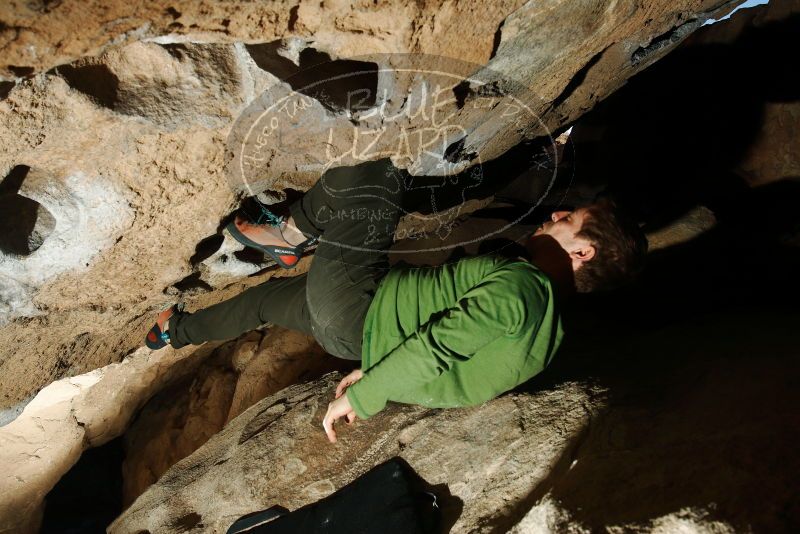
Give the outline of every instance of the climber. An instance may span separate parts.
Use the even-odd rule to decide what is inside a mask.
[[[393,241],[409,176],[385,159],[328,170],[302,198],[290,207],[290,217],[278,217],[267,210],[267,225],[238,217],[226,229],[242,243],[262,251],[284,267],[294,267],[306,248],[318,242],[308,273],[293,277],[273,278],[217,305],[188,314],[175,306],[161,313],[145,341],[154,350],[170,343],[174,348],[232,338],[269,322],[312,335],[327,352],[338,357],[361,362],[361,367],[342,378],[322,423],[331,443],[337,439],[333,424],[342,417],[350,424],[357,418],[366,419],[380,412],[389,400],[435,407],[478,405],[532,378],[550,362],[563,336],[559,308],[562,294],[597,290],[620,284],[640,269],[647,246],[640,229],[606,201],[571,211],[557,211],[526,241],[527,258],[505,258],[494,255],[469,257],[435,267],[388,266],[387,250]]]

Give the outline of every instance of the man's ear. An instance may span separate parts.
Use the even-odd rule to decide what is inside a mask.
[[[573,259],[577,259],[585,262],[591,260],[595,256],[596,250],[593,245],[589,244],[581,247],[572,251],[570,255]]]

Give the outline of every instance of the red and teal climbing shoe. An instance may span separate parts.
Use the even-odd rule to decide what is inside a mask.
[[[271,258],[281,267],[285,269],[290,269],[296,266],[306,249],[315,244],[319,241],[315,237],[309,238],[297,245],[292,246],[266,245],[260,244],[247,237],[236,225],[235,220],[226,225],[226,230],[240,243],[248,247],[258,250],[262,252]],[[262,206],[262,214],[254,224],[258,225],[262,224],[278,228],[281,236],[284,240],[288,242],[283,235],[283,229],[285,221],[284,217],[277,216]]]
[[[146,346],[153,350],[161,349],[170,343],[170,337],[168,331],[163,328],[167,322],[176,312],[180,311],[181,305],[172,305],[161,312],[157,317],[156,322],[149,331],[145,339]]]

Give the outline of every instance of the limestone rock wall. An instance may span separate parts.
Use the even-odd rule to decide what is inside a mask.
[[[483,63],[489,59],[493,46],[493,35],[505,17],[525,3],[521,0],[496,1],[489,7],[479,2],[456,3],[439,1],[421,3],[409,2],[334,1],[325,3],[272,1],[255,3],[246,1],[227,2],[182,0],[174,1],[150,1],[138,4],[126,2],[97,0],[86,2],[8,2],[3,5],[0,18],[3,22],[3,63],[1,75],[9,79],[34,72],[40,72],[85,56],[95,56],[109,48],[143,39],[156,38],[173,41],[236,42],[266,42],[291,36],[311,38],[322,47],[343,57],[380,52],[422,51],[449,55]],[[476,39],[465,40],[466,35]]]
[[[294,5],[241,2],[66,2],[5,2],[0,10],[5,81],[0,102],[0,169],[6,206],[29,201],[21,243],[2,245],[0,289],[4,325],[0,331],[0,406],[13,412],[48,382],[117,361],[138,346],[155,307],[183,296],[192,304],[222,299],[223,293],[212,293],[192,302],[192,293],[218,289],[264,266],[239,261],[230,247],[209,258],[205,247],[218,237],[221,224],[238,200],[224,173],[226,139],[235,118],[265,89],[291,90],[259,65],[248,46],[283,41],[289,49],[297,45],[335,59],[370,53],[442,54],[489,67],[484,78],[507,76],[531,89],[531,108],[542,120],[518,124],[462,103],[483,98],[469,86],[453,106],[462,106],[455,120],[470,133],[459,141],[462,160],[495,157],[524,137],[537,137],[571,122],[617,88],[624,80],[662,56],[708,17],[729,10],[736,2],[686,0],[681,2],[537,2],[449,3],[366,3],[332,2]],[[281,186],[306,189],[320,175],[317,171],[282,173]],[[325,143],[308,133],[296,151],[320,155]],[[350,120],[315,103],[317,116],[347,126]],[[291,156],[271,171],[299,168]],[[21,220],[23,207],[3,212],[9,220]],[[48,193],[36,185],[47,177]]]

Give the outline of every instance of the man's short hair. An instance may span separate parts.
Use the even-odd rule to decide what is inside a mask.
[[[647,252],[647,239],[637,223],[627,216],[610,200],[605,198],[586,207],[587,212],[580,231],[576,235],[590,241],[595,246],[595,255],[575,271],[574,279],[577,292],[604,291],[614,289],[630,281],[642,270]]]

